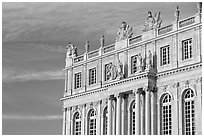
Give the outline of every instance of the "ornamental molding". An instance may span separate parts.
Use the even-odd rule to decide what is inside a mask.
[[[105,84],[101,89],[89,91],[81,93],[76,94],[71,96],[64,97],[60,99],[61,101],[75,98],[84,96],[93,94],[99,92],[105,91],[108,90],[109,87],[116,86],[129,82],[138,80],[146,78],[152,78],[156,79],[162,77],[175,74],[185,71],[187,71],[202,67],[202,64],[200,63],[198,64],[197,64],[190,66],[182,68],[181,68],[174,70],[163,73],[160,73],[156,75],[155,73],[149,73],[143,72],[142,74],[140,73],[139,75],[129,78],[124,79],[122,80],[118,80],[109,84]],[[202,80],[202,78],[200,78],[196,81],[201,82]]]
[[[166,72],[162,72],[158,74],[157,73],[157,78],[163,77],[166,76],[175,74],[186,71],[192,70],[203,66],[202,65],[201,63],[199,64],[197,64],[190,66],[177,69]]]

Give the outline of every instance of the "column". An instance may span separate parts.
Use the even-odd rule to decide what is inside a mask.
[[[117,98],[113,97],[113,101],[112,104],[113,102],[112,107],[113,105],[112,109],[113,113],[112,111],[112,124],[113,122],[112,127],[112,135],[116,135],[116,119],[117,115],[116,117],[116,112],[117,104],[116,99]]]
[[[111,95],[108,99],[108,119],[107,132],[108,135],[112,135],[112,102],[113,98]]]
[[[72,84],[73,78],[73,72],[71,67],[69,70],[68,68],[68,75],[67,84],[68,82],[67,89],[68,95],[71,95],[72,93],[72,86],[73,82]]]
[[[63,125],[62,134],[65,135],[66,135],[66,108],[63,108]]]
[[[70,108],[67,108],[67,111],[66,116],[67,114],[66,119],[66,135],[70,135],[70,115],[71,117],[70,112]]]
[[[101,101],[102,100],[98,101],[98,109],[97,122],[97,135],[100,135],[101,131]]]
[[[140,122],[141,117],[140,112],[141,114],[140,101],[140,90],[138,89],[136,89],[135,94],[135,109],[136,107],[135,116],[135,133],[136,135],[140,135],[141,133],[141,120]]]
[[[122,94],[118,94],[116,95],[117,97],[117,108],[116,121],[116,135],[121,135],[121,102]]]
[[[145,135],[145,92],[143,92],[142,97],[142,107],[141,110],[142,108],[141,115],[141,135]]]
[[[84,83],[84,91],[88,90],[87,89],[88,79],[88,77],[87,64],[84,64],[84,71],[83,75],[85,76],[82,76],[82,86]],[[83,77],[84,77],[84,78],[83,79]],[[83,83],[83,81],[84,81],[84,82]]]
[[[65,73],[65,90],[64,88],[65,92],[66,93],[68,89],[67,90],[68,82],[68,70],[66,69],[64,69]]]
[[[86,104],[85,104],[83,105],[82,106],[82,117],[81,118],[82,122],[81,127],[82,125],[81,129],[82,127],[81,131],[81,135],[85,135],[85,122],[86,108]]]
[[[130,108],[128,111],[128,135],[131,135],[131,123],[130,125],[131,121],[130,123],[131,119],[130,114]]]
[[[148,88],[145,90],[146,94],[146,100],[145,107],[146,105],[145,109],[146,107],[145,114],[145,119],[146,117],[145,122],[145,127],[146,135],[151,135],[151,105],[150,94],[150,90]]]
[[[124,94],[123,97],[123,103],[121,104],[122,106],[122,112],[121,125],[121,133],[122,135],[126,135],[127,133],[126,129],[127,131],[127,122],[128,118],[127,120],[126,107],[126,96],[128,95]]]

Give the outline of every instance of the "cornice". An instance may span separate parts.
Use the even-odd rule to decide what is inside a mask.
[[[183,72],[197,68],[202,67],[202,63],[197,63],[199,64],[195,64],[183,67],[174,69],[173,70],[169,70],[164,72],[157,73],[157,78],[168,76],[173,74],[177,74],[178,73]]]
[[[191,70],[201,67],[202,67],[202,63],[197,63],[199,64],[195,64],[179,68],[172,70],[169,71],[169,70],[165,72],[155,73],[144,72],[139,74],[139,75],[134,76],[124,79],[116,81],[114,81],[108,84],[104,84],[102,88],[94,90],[84,92],[69,96],[66,96],[60,99],[62,101],[75,98],[83,96],[89,95],[100,92],[108,90],[109,88],[115,86],[119,85],[133,81],[140,80],[146,78],[155,78],[155,80],[159,78],[175,74]],[[200,82],[201,80],[199,79],[198,81]]]

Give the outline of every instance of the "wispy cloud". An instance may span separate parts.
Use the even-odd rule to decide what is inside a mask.
[[[8,70],[4,68],[3,67],[2,80],[4,82],[9,82],[22,81],[39,80],[50,80],[63,79],[64,77],[63,71],[47,71],[39,72],[35,71],[37,72],[31,71],[20,71]]]
[[[2,119],[5,120],[53,120],[62,119],[62,115],[46,115],[42,116],[28,115],[30,116],[24,115],[2,115]]]
[[[66,47],[61,45],[56,45],[42,44],[38,44],[37,43],[36,48],[41,49],[47,50],[51,51],[60,52],[64,53],[66,49]]]

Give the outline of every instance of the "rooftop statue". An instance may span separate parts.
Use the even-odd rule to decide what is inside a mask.
[[[144,27],[145,27],[143,31],[145,32],[151,30],[156,29],[154,28],[159,28],[161,26],[162,20],[160,18],[160,11],[157,15],[156,12],[153,18],[152,13],[151,11],[148,11],[148,16],[146,21],[145,22]]]
[[[133,34],[132,30],[133,31],[131,27],[125,22],[123,22],[125,21],[121,22],[121,28],[120,26],[117,34],[116,41],[117,42],[118,42],[125,39],[130,38],[131,38]]]
[[[66,48],[66,57],[76,57],[77,55],[77,49],[73,44],[69,43],[69,44]]]

